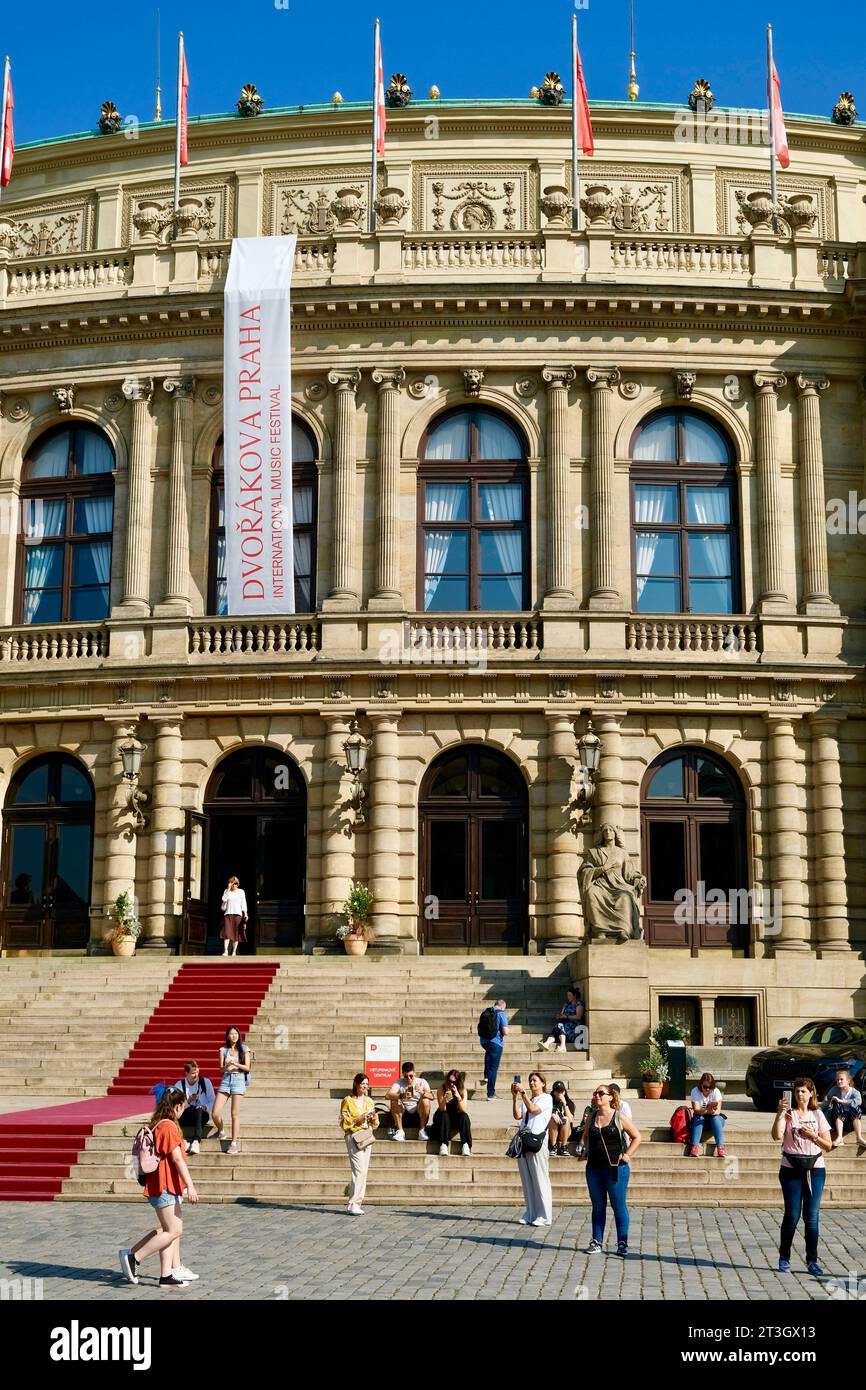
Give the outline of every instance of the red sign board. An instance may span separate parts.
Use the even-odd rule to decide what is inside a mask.
[[[372,1087],[390,1086],[399,1079],[401,1060],[401,1037],[365,1037],[364,1070]]]

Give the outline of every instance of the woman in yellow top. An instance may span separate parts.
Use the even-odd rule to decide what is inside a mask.
[[[340,1124],[344,1133],[351,1171],[348,1212],[353,1215],[363,1215],[362,1202],[365,1196],[368,1171],[373,1144],[367,1142],[365,1147],[359,1147],[355,1135],[368,1134],[378,1126],[379,1118],[369,1094],[369,1078],[361,1072],[354,1077],[351,1094],[342,1101],[340,1111]]]

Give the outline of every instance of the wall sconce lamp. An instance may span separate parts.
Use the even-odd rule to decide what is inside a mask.
[[[361,734],[356,719],[353,719],[350,728],[350,733],[343,745],[346,761],[345,770],[352,778],[352,796],[351,803],[355,813],[357,825],[365,823],[364,802],[368,796],[362,780],[367,764],[368,753],[372,743]]]
[[[121,745],[120,751],[123,765],[124,780],[128,783],[126,805],[133,815],[136,829],[143,830],[147,824],[147,819],[142,810],[142,806],[148,802],[149,798],[148,794],[139,788],[138,784],[141,768],[142,754],[146,745],[140,744],[133,731],[125,743]]]
[[[589,819],[589,809],[593,799],[595,788],[595,780],[599,767],[602,748],[601,740],[593,732],[591,719],[588,719],[586,731],[577,742],[578,763],[574,770],[572,793],[573,804],[582,807],[584,812],[580,820],[585,821]]]

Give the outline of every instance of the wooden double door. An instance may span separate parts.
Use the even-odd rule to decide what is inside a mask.
[[[528,809],[525,783],[517,767],[496,750],[473,744],[442,755],[430,768],[424,782],[420,807],[420,883],[419,938],[425,948],[504,949],[526,950],[528,940]]]

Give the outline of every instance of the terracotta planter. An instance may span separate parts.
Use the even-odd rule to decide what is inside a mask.
[[[368,944],[366,940],[362,938],[346,936],[343,940],[344,949],[347,954],[358,956],[362,956],[366,953]]]
[[[136,939],[130,936],[123,937],[112,940],[112,951],[115,956],[127,957],[131,957],[135,954],[136,946]]]
[[[662,1096],[663,1083],[661,1081],[653,1082],[644,1080],[642,1083],[644,1099],[660,1100]]]

